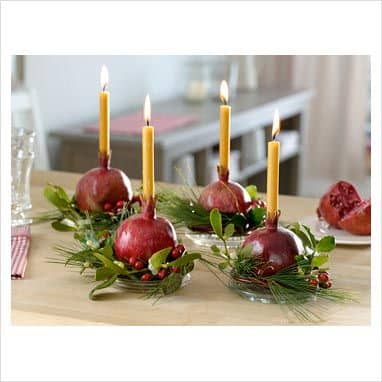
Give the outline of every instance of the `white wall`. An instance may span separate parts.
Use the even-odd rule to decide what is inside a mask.
[[[80,126],[87,123],[96,121],[98,114],[98,93],[100,89],[100,69],[104,63],[109,69],[109,90],[111,94],[111,115],[117,115],[128,109],[143,107],[144,98],[147,92],[153,101],[169,98],[181,93],[183,89],[185,56],[61,56],[34,56],[25,56],[25,80],[26,86],[36,89],[39,100],[43,123],[47,131],[73,126]]]

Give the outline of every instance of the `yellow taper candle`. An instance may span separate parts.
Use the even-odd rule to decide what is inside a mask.
[[[151,110],[150,99],[147,94],[145,101],[144,110],[144,118],[147,125],[143,127],[142,134],[142,166],[143,196],[144,200],[148,200],[150,198],[155,196],[154,171],[154,127],[150,126]]]
[[[102,90],[99,94],[99,153],[106,155],[110,155],[110,118],[109,93],[106,89],[108,82],[108,72],[106,66],[102,66],[101,73],[101,86]]]
[[[231,112],[231,108],[228,104],[228,86],[226,81],[222,81],[220,89],[220,97],[223,103],[220,107],[220,132],[219,155],[219,165],[222,170],[229,170],[230,164],[230,126]]]
[[[272,141],[268,142],[268,157],[267,180],[267,215],[270,217],[275,217],[277,213],[279,208],[278,204],[279,184],[279,164],[280,146],[280,142],[274,140],[278,134],[280,130],[280,123],[278,111],[276,109],[274,116],[272,132]]]

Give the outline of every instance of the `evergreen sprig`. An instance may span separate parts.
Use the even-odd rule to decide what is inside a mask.
[[[199,193],[190,187],[187,189],[183,189],[183,193],[179,194],[172,190],[164,189],[159,192],[157,208],[159,212],[169,218],[175,226],[185,226],[194,231],[209,232],[214,232],[210,222],[210,211],[206,210],[199,202]],[[246,213],[234,213],[236,214],[221,213],[222,223],[223,229],[228,225],[233,224],[234,228],[234,234],[242,235],[264,224],[266,208],[258,207],[253,207]],[[255,185],[246,187],[251,193],[251,198],[256,199]]]
[[[215,275],[221,274],[224,278],[218,277],[226,286],[246,292],[259,292],[268,294],[275,303],[288,307],[299,321],[321,321],[320,315],[316,312],[325,306],[325,302],[335,302],[354,301],[352,294],[346,291],[332,288],[324,288],[317,285],[313,285],[309,282],[312,278],[316,278],[319,273],[328,270],[324,266],[329,258],[327,253],[335,248],[335,241],[333,236],[325,236],[318,241],[307,226],[296,223],[286,227],[294,232],[302,241],[305,249],[304,254],[296,256],[296,263],[274,274],[265,276],[260,271],[266,264],[259,258],[252,255],[252,246],[238,247],[234,253],[229,251],[226,243],[231,234],[232,230],[228,229],[223,230],[221,213],[215,209],[210,212],[210,223],[216,235],[223,241],[223,250],[214,245],[209,253],[203,254],[202,261]]]

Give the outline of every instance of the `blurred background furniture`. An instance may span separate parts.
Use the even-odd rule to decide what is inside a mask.
[[[298,194],[299,176],[299,162],[305,122],[307,117],[309,101],[313,92],[309,90],[275,89],[238,93],[230,103],[232,107],[231,147],[233,151],[232,165],[236,167],[232,173],[233,179],[244,184],[255,183],[261,190],[265,190],[266,179],[265,175],[266,165],[266,143],[270,138],[274,110],[279,109],[282,129],[280,140],[286,140],[282,143],[280,192],[287,194]],[[163,113],[181,115],[194,115],[198,118],[197,122],[167,132],[157,133],[155,139],[156,179],[160,181],[173,182],[180,179],[174,167],[183,157],[192,155],[194,162],[190,169],[182,169],[186,179],[191,175],[187,172],[194,167],[196,184],[203,185],[209,183],[217,165],[216,155],[218,147],[219,133],[219,104],[214,98],[201,103],[188,103],[179,98],[153,104],[152,109]],[[51,135],[58,143],[56,169],[75,172],[83,172],[97,165],[98,135],[84,131],[83,125],[54,131]],[[132,178],[141,178],[141,139],[139,135],[111,135],[112,165],[122,169]],[[155,119],[151,122],[155,127]]]

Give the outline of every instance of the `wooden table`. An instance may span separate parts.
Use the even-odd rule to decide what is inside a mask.
[[[78,273],[55,264],[47,263],[47,258],[54,253],[52,248],[55,244],[72,241],[71,234],[54,232],[48,224],[32,226],[32,240],[28,266],[25,279],[12,281],[12,322],[16,324],[37,325],[93,325],[106,324],[129,325],[278,325],[293,324],[278,306],[250,302],[245,300],[226,288],[202,266],[197,264],[189,284],[172,295],[164,297],[154,304],[150,301],[112,287],[108,289],[95,301],[90,301],[87,296],[92,284],[80,277]],[[329,305],[323,324],[332,325],[367,325],[370,321],[370,246],[359,247],[338,246],[331,255],[331,272],[337,287],[359,292],[359,303]],[[33,213],[50,208],[42,196],[42,188],[49,181],[63,186],[69,191],[73,190],[79,177],[77,174],[54,172],[35,172],[32,177],[32,199],[34,207]],[[313,199],[281,196],[280,201],[284,219],[290,221],[295,221],[304,216],[313,214],[318,200]],[[135,181],[134,186],[140,185]]]

